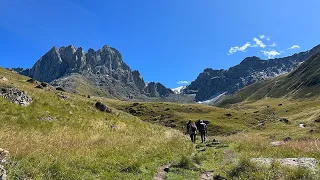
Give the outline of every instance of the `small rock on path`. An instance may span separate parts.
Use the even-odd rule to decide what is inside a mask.
[[[276,141],[269,143],[273,146],[280,146],[284,143],[281,141]]]
[[[199,179],[200,180],[213,180],[214,175],[214,171],[208,171],[201,173],[201,175]]]

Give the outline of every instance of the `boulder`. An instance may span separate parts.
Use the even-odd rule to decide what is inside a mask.
[[[0,180],[6,180],[6,171],[2,165],[0,165]]]
[[[36,83],[36,80],[32,78],[30,80],[29,78],[26,82],[32,83]]]
[[[166,123],[165,124],[166,127],[176,128],[177,126],[177,125],[171,122],[168,122]]]
[[[138,112],[132,108],[129,108],[129,113],[132,114],[136,114]]]
[[[282,118],[278,121],[283,122],[287,124],[290,122],[289,120],[285,118]]]
[[[40,118],[41,121],[46,121],[51,122],[56,120],[56,118],[52,116],[48,116]]]
[[[316,133],[316,130],[314,129],[312,129],[308,132],[312,133]]]
[[[290,137],[286,137],[283,141],[287,142],[293,139]]]
[[[45,88],[41,85],[37,85],[35,88],[41,89]]]
[[[48,83],[44,82],[41,82],[41,86],[44,87],[48,87]]]
[[[5,165],[5,164],[7,161],[9,157],[9,152],[5,150],[0,148],[0,165]]]
[[[57,95],[61,100],[65,100],[68,99],[68,96],[65,95],[61,93],[57,93]]]
[[[101,111],[105,111],[109,113],[113,112],[112,111],[112,109],[111,109],[101,102],[97,102],[95,105],[96,108]]]
[[[132,107],[133,106],[137,106],[141,104],[139,103],[133,103]]]
[[[2,87],[4,88],[0,88],[0,97],[7,99],[11,102],[15,104],[21,105],[23,106],[27,106],[31,104],[33,100],[33,99],[26,94],[27,93],[16,88]]]
[[[170,168],[169,167],[165,167],[164,170],[167,174],[170,170]]]
[[[59,91],[63,91],[64,92],[66,90],[61,87],[57,87],[56,90]]]
[[[228,179],[224,177],[219,175],[215,175],[213,178],[213,180],[226,180]]]
[[[5,82],[7,82],[9,80],[5,77],[0,77],[0,81]]]
[[[231,113],[227,113],[223,115],[226,115],[224,116],[230,117],[233,115]]]
[[[6,180],[6,169],[5,171],[4,166],[7,162],[9,157],[9,152],[0,148],[0,180]]]
[[[281,141],[276,141],[269,143],[273,146],[280,146],[284,143]]]

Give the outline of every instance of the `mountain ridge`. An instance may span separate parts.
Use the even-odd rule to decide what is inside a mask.
[[[66,82],[64,78],[73,74],[79,74],[92,83],[92,85],[104,91],[108,96],[126,99],[145,99],[157,97],[165,97],[174,94],[172,90],[167,88],[160,83],[150,83],[146,84],[143,78],[138,70],[132,71],[128,65],[123,61],[121,53],[118,50],[107,45],[104,45],[101,49],[95,50],[91,48],[86,52],[80,47],[76,48],[72,45],[59,47],[54,46],[34,64],[32,68],[24,70],[20,68],[15,68],[20,74],[28,76],[40,81],[48,82],[50,83],[54,81],[54,85],[63,87],[71,91],[75,89],[74,85],[77,84],[80,76],[74,79],[70,79],[71,82]]]
[[[224,92],[228,92],[228,94],[232,94],[244,87],[252,84],[259,81],[275,77],[284,74],[291,72],[295,69],[303,62],[309,57],[320,49],[320,45],[315,46],[315,47],[308,51],[293,54],[293,55],[285,57],[266,60],[263,60],[255,56],[247,57],[237,65],[225,70],[226,69],[215,70],[211,68],[207,68],[201,73],[199,75],[196,80],[191,83],[185,90],[185,93],[192,94],[196,94],[195,101],[204,101],[213,98],[218,95]]]
[[[242,89],[237,93],[225,98],[225,99],[218,103],[219,106],[226,106],[231,104],[235,104],[247,100],[254,101],[262,99],[267,97],[272,98],[292,98],[299,99],[319,97],[320,87],[320,50],[310,57],[295,70],[289,74],[281,76],[255,83],[249,86]]]

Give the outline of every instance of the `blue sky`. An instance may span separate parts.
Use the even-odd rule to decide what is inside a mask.
[[[320,43],[319,34],[319,13],[320,1],[316,0],[303,1],[297,0],[226,0],[222,1],[210,0],[163,0],[159,1],[151,0],[93,0],[89,1],[81,0],[9,0],[0,0],[0,67],[30,67],[53,46],[66,46],[71,44],[77,47],[98,49],[105,45],[113,46],[122,53],[124,61],[133,69],[138,69],[147,82],[158,81],[171,88],[179,86],[178,81],[193,81],[205,68],[226,69],[239,63],[247,56],[258,56],[264,59],[271,57],[280,57],[307,50]]]

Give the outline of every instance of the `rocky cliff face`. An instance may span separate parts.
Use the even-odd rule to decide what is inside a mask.
[[[97,51],[90,48],[86,54],[81,47],[76,49],[76,48],[72,46],[58,48],[54,47],[36,62],[36,64],[30,69],[25,70],[17,69],[20,74],[29,76],[40,81],[49,82],[54,82],[53,85],[72,87],[78,82],[75,82],[74,74],[79,74],[85,78],[85,81],[89,81],[94,86],[105,91],[111,96],[127,98],[131,99],[134,98],[144,98],[152,94],[151,97],[159,97],[166,96],[173,93],[171,90],[161,86],[161,88],[155,88],[155,92],[149,93],[149,89],[138,71],[132,71],[128,65],[122,61],[122,57],[119,51],[109,46],[105,46]],[[78,80],[80,76],[76,76]]]
[[[149,82],[146,88],[146,92],[148,93],[148,96],[153,97],[165,97],[169,95],[170,94],[174,94],[174,92],[170,89],[166,88],[165,86],[160,83],[151,82],[150,84]]]
[[[207,100],[214,97],[226,92],[229,94],[231,94],[237,91],[245,86],[247,86],[259,81],[275,77],[279,75],[287,73],[292,71],[296,68],[309,57],[320,49],[320,45],[318,45],[312,49],[312,50],[292,55],[292,56],[267,60],[263,60],[257,57],[249,57],[243,60],[240,64],[233,67],[227,70],[214,70],[210,68],[206,69],[198,76],[196,80],[191,83],[185,90],[186,93],[192,94],[192,93],[196,94],[196,101],[202,101]]]

